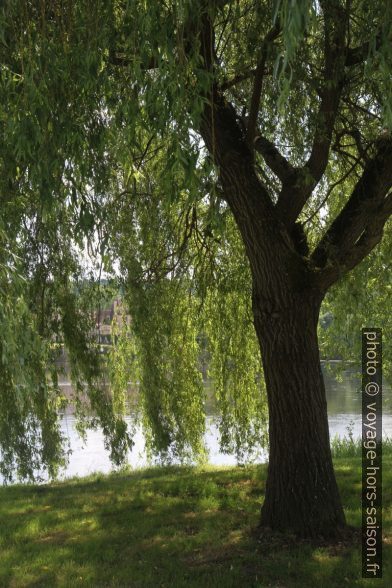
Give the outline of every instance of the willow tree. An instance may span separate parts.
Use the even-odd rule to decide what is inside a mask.
[[[392,207],[391,70],[390,48],[392,16],[390,3],[359,0],[281,1],[221,0],[150,2],[135,0],[44,2],[3,2],[0,35],[2,57],[1,90],[2,272],[7,312],[2,312],[3,362],[2,447],[7,449],[8,465],[29,455],[29,431],[21,425],[25,414],[33,415],[32,431],[43,431],[38,461],[54,463],[59,440],[55,428],[55,373],[49,390],[44,368],[49,364],[54,332],[68,344],[80,389],[87,382],[91,400],[120,459],[129,440],[107,397],[98,393],[94,358],[80,321],[84,308],[74,290],[80,273],[76,255],[86,236],[99,245],[100,262],[110,269],[110,258],[119,258],[139,349],[144,417],[155,450],[201,451],[203,391],[194,364],[198,361],[202,327],[193,317],[204,312],[203,330],[214,351],[213,365],[226,420],[222,433],[238,433],[238,443],[262,435],[255,427],[247,439],[254,411],[263,411],[255,359],[254,332],[247,330],[251,311],[261,355],[269,409],[269,470],[260,524],[275,529],[291,529],[304,535],[335,534],[345,523],[331,460],[324,384],[320,367],[317,328],[320,307],[328,289],[355,267],[379,244]],[[21,336],[26,364],[18,365],[16,333]],[[10,443],[9,417],[19,427]],[[39,382],[40,392],[29,398],[31,383]],[[179,368],[186,337],[189,345]],[[234,364],[236,377],[227,376]],[[230,328],[230,344],[223,333]]]

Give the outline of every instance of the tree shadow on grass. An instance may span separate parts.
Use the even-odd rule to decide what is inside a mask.
[[[211,471],[175,468],[137,472],[124,476],[77,481],[64,485],[10,488],[1,491],[3,548],[0,585],[21,588],[25,586],[152,586],[254,586],[295,587],[372,585],[361,581],[360,548],[347,545],[334,551],[330,546],[317,547],[283,538],[267,544],[258,541],[253,531],[258,518],[265,477],[265,466]],[[344,481],[350,506],[360,508],[360,503],[355,490],[351,493],[348,479]],[[351,485],[357,481],[353,475]]]

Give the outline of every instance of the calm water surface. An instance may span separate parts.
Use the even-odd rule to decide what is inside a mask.
[[[328,414],[331,438],[337,434],[342,437],[348,434],[347,426],[352,430],[354,437],[361,437],[361,405],[360,380],[349,371],[343,372],[340,379],[336,379],[332,373],[323,368],[327,394]],[[94,472],[110,472],[113,468],[109,458],[109,453],[104,447],[102,430],[88,431],[85,444],[80,437],[75,428],[75,418],[71,415],[64,415],[61,420],[62,430],[69,439],[72,452],[70,456],[68,466],[61,474],[61,478],[87,475]],[[234,455],[223,454],[219,448],[219,437],[216,421],[213,416],[207,416],[206,445],[209,451],[209,463],[216,465],[233,465],[237,463]],[[148,465],[144,449],[144,440],[142,432],[139,428],[134,436],[134,447],[128,455],[128,463],[135,468]],[[384,436],[392,436],[392,396],[391,389],[384,384],[383,395],[383,428]],[[269,454],[261,448],[255,457],[254,462],[262,462],[267,460]]]
[[[342,437],[348,434],[347,426],[353,431],[354,438],[361,437],[361,406],[360,379],[353,377],[353,372],[345,371],[338,380],[329,370],[323,369],[327,395],[329,425],[331,438],[337,434]],[[104,449],[103,436],[100,430],[88,432],[86,444],[82,442],[75,429],[75,418],[71,415],[62,417],[62,428],[69,438],[72,451],[67,469],[63,472],[62,477],[79,476],[86,475],[93,472],[109,472],[112,468],[109,458],[109,453]],[[223,454],[219,449],[219,437],[216,423],[213,416],[208,416],[207,421],[207,432],[205,438],[209,453],[209,463],[216,465],[236,465],[236,459],[234,455]],[[131,466],[136,468],[148,465],[144,450],[144,438],[140,428],[134,437],[135,444],[132,451],[128,455],[128,461]],[[383,395],[383,426],[384,436],[392,434],[392,398],[391,389],[384,384]],[[268,453],[261,448],[254,460],[258,462],[267,461]]]

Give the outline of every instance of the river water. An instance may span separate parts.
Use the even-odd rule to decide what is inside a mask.
[[[326,387],[330,433],[331,438],[337,434],[342,437],[348,434],[347,426],[352,430],[355,439],[361,436],[361,410],[362,402],[360,388],[360,379],[353,377],[353,370],[343,372],[338,380],[330,371],[323,367],[324,378]],[[86,443],[82,442],[75,429],[75,418],[71,415],[67,415],[62,418],[61,424],[63,432],[69,437],[72,451],[67,469],[62,473],[61,477],[81,476],[96,472],[109,472],[112,468],[108,453],[104,447],[102,431],[88,431]],[[206,445],[209,451],[209,463],[216,465],[233,465],[237,464],[235,456],[222,453],[219,448],[219,437],[215,418],[210,414],[207,419]],[[142,431],[138,429],[133,439],[135,444],[132,450],[128,455],[128,462],[132,468],[142,467],[148,465],[144,449],[144,440]],[[383,435],[392,436],[392,397],[391,390],[384,382],[383,399]],[[254,462],[262,462],[267,460],[269,454],[260,448]]]
[[[349,426],[355,439],[361,436],[361,410],[362,402],[360,388],[360,379],[353,376],[353,370],[344,371],[337,380],[332,365],[332,373],[323,366],[324,379],[326,387],[330,433],[331,438],[337,434],[341,437],[347,436]],[[83,476],[96,472],[109,473],[113,468],[109,456],[109,452],[105,450],[102,430],[87,431],[86,443],[82,441],[75,428],[76,422],[73,414],[67,414],[61,417],[61,427],[63,432],[69,439],[71,452],[67,468],[60,473],[60,479],[76,476]],[[222,453],[219,447],[219,439],[216,418],[210,414],[207,418],[207,429],[205,440],[209,453],[209,463],[216,465],[233,465],[237,464],[235,456]],[[132,469],[149,465],[144,449],[144,440],[142,430],[138,429],[133,437],[134,443],[132,451],[128,453],[128,462]],[[392,436],[392,395],[391,390],[384,382],[383,397],[383,436]],[[255,457],[254,462],[258,463],[265,462],[268,458],[268,453],[260,448]],[[130,422],[130,417],[125,419]]]

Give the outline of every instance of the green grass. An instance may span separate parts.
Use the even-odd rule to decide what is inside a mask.
[[[361,578],[361,547],[316,547],[281,541],[269,546],[258,542],[251,532],[258,520],[266,473],[266,466],[197,469],[185,468],[154,469],[107,476],[96,476],[43,486],[14,486],[0,489],[0,586],[17,588],[30,587],[73,587],[81,586],[102,587],[254,587],[298,587],[392,586],[391,526],[392,522],[392,456],[384,459],[384,578],[380,580],[365,580]],[[360,499],[361,493],[361,459],[355,458],[336,458],[335,466],[348,523],[359,527],[361,523]]]
[[[331,439],[331,446],[332,456],[335,458],[341,458],[362,457],[362,438],[353,438],[351,427],[347,427],[348,431],[348,435],[341,437],[337,434]],[[388,436],[384,436],[382,440],[382,454],[384,457],[388,456],[392,456],[392,437]]]

